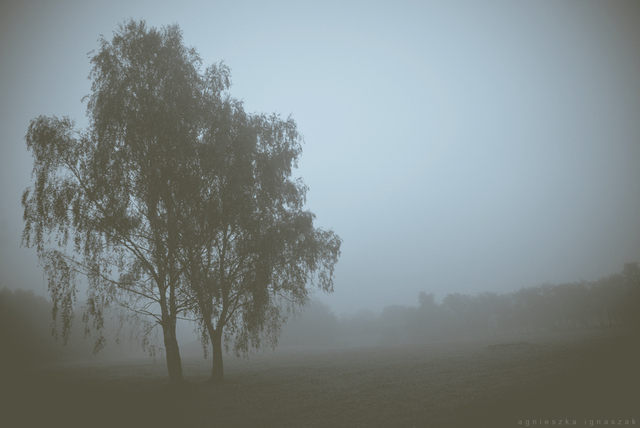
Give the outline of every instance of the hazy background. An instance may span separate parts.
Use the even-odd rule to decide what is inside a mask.
[[[21,192],[29,185],[32,162],[24,142],[29,120],[39,115],[69,115],[80,126],[87,125],[82,97],[90,92],[88,53],[97,48],[100,33],[110,39],[118,24],[127,18],[144,19],[152,26],[179,23],[186,44],[196,47],[205,65],[223,60],[232,68],[232,95],[244,100],[248,111],[291,113],[306,141],[297,174],[309,185],[308,208],[317,214],[317,226],[334,229],[344,240],[333,295],[320,297],[338,314],[366,308],[377,311],[390,304],[416,305],[419,292],[435,293],[438,300],[449,293],[506,292],[540,284],[595,279],[620,271],[624,263],[640,259],[640,1],[509,1],[269,2],[123,1],[2,1],[0,12],[0,287],[45,290],[34,250],[19,248],[22,225]]]

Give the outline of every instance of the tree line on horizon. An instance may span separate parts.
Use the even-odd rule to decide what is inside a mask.
[[[395,306],[387,306],[380,315],[381,334],[383,342],[394,342],[405,338],[412,342],[437,341],[451,339],[468,339],[498,335],[598,328],[612,328],[636,324],[640,297],[640,270],[637,263],[627,263],[621,273],[611,275],[595,281],[579,281],[554,285],[548,284],[524,288],[514,292],[502,294],[485,292],[472,296],[455,293],[447,295],[440,304],[436,303],[433,294],[419,293],[419,306],[406,308]]]
[[[388,305],[379,313],[369,310],[363,310],[351,315],[336,317],[327,305],[316,302],[312,308],[283,329],[281,344],[318,344],[344,346],[394,345],[410,343],[422,343],[528,333],[600,328],[640,327],[640,269],[637,263],[625,263],[623,271],[594,281],[580,281],[558,284],[545,284],[533,287],[527,287],[511,293],[499,294],[487,291],[473,295],[455,293],[449,294],[438,304],[433,293],[420,292],[417,306]]]
[[[637,263],[625,263],[623,271],[594,281],[579,281],[554,285],[546,284],[521,289],[511,293],[499,294],[486,291],[472,296],[458,293],[448,294],[439,304],[432,293],[420,292],[417,306],[388,305],[380,312],[364,310],[337,318],[328,305],[316,300],[305,307],[303,311],[283,325],[278,342],[278,346],[337,347],[388,346],[462,340],[532,333],[605,328],[610,329],[640,328],[640,269]],[[71,332],[69,343],[65,346],[53,336],[51,312],[53,303],[31,291],[0,289],[0,341],[5,345],[1,348],[0,359],[3,367],[65,360],[94,359],[93,342],[85,339],[84,325],[78,323]],[[108,346],[99,354],[98,358],[139,357],[144,355],[139,342],[143,335],[138,334],[136,325],[124,325],[117,320],[117,314],[113,313],[106,317],[105,334],[109,341],[118,342],[119,346]],[[192,333],[185,324],[181,333]],[[196,351],[201,348],[199,344],[190,348]],[[189,345],[184,336],[182,345]],[[83,312],[78,307],[77,317]]]

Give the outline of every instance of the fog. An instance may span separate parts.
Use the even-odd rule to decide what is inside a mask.
[[[633,1],[602,2],[556,1],[323,2],[311,5],[294,2],[192,2],[166,3],[129,0],[112,2],[3,2],[0,9],[0,287],[45,293],[42,271],[34,251],[19,247],[23,225],[20,195],[29,184],[32,161],[24,142],[29,120],[39,115],[71,116],[80,127],[86,125],[84,97],[90,90],[88,54],[126,18],[144,19],[152,26],[179,23],[187,45],[195,46],[205,65],[222,60],[232,69],[232,95],[244,100],[247,111],[291,113],[306,141],[297,174],[309,185],[307,207],[317,215],[316,225],[334,230],[344,240],[332,295],[317,295],[338,317],[367,309],[377,312],[390,305],[418,306],[419,292],[434,294],[438,303],[448,294],[507,293],[545,283],[557,284],[580,280],[593,281],[620,271],[626,262],[640,261],[640,28],[640,3]]]

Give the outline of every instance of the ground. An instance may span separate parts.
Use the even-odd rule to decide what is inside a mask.
[[[188,386],[179,392],[169,387],[164,362],[146,360],[50,364],[15,373],[3,385],[1,426],[50,427],[98,426],[253,427],[496,427],[573,424],[580,426],[615,421],[640,423],[640,355],[637,336],[604,330],[503,336],[473,341],[384,348],[279,350],[275,353],[257,354],[246,360],[227,357],[224,382],[215,386],[206,382],[211,361],[188,357],[183,364]]]

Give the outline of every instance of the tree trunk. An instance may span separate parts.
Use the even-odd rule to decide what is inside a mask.
[[[220,383],[223,379],[223,366],[222,343],[222,328],[218,328],[211,334],[212,352],[212,368],[211,381],[215,383]]]
[[[216,383],[220,383],[223,379],[222,339],[223,326],[219,318],[217,329],[214,325],[210,311],[201,288],[196,286],[196,291],[199,305],[202,311],[203,320],[212,346],[212,367],[211,382]],[[227,311],[224,309],[222,317],[226,316]]]
[[[163,329],[164,343],[166,351],[166,358],[168,371],[171,384],[175,386],[181,385],[184,381],[178,344],[176,334],[176,324],[175,320],[167,320],[167,322],[163,323]]]

